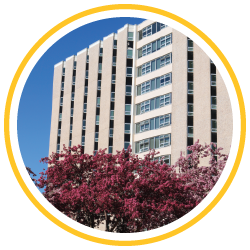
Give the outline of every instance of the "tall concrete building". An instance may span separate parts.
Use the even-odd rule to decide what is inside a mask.
[[[151,20],[147,20],[138,25],[126,25],[117,31],[103,38],[103,41],[98,41],[81,51],[54,66],[53,97],[49,154],[63,149],[63,143],[67,146],[82,145],[85,153],[92,154],[99,149],[107,148],[107,153],[113,153],[131,145],[133,152],[141,157],[151,149],[155,149],[160,152],[159,157],[165,156],[165,161],[174,163],[180,155],[181,150],[186,155],[188,145],[192,145],[198,138],[201,144],[213,142],[224,149],[224,153],[229,153],[232,136],[232,113],[230,101],[225,85],[220,74],[211,60],[198,45],[181,33],[166,25]]]

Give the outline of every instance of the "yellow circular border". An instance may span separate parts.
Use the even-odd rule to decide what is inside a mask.
[[[156,8],[142,5],[126,4],[116,4],[112,5],[109,5],[93,8],[79,13],[63,21],[54,27],[41,37],[30,50],[25,57],[18,68],[11,84],[7,98],[5,110],[4,125],[5,140],[8,156],[14,173],[20,185],[25,193],[32,202],[39,210],[42,213],[50,220],[63,229],[75,235],[84,239],[98,243],[109,245],[124,246],[131,246],[148,244],[169,238],[187,229],[196,223],[212,210],[213,207],[220,201],[232,182],[238,169],[242,156],[245,142],[246,128],[246,121],[245,108],[242,93],[239,84],[232,68],[223,54],[213,42],[212,40],[196,27],[187,21],[169,12]],[[233,168],[226,182],[223,187],[215,198],[203,211],[190,221],[178,228],[170,232],[154,237],[146,239],[127,241],[121,241],[104,239],[88,235],[78,231],[70,227],[59,220],[47,211],[36,199],[27,187],[18,170],[12,151],[9,130],[10,109],[14,91],[20,76],[26,65],[32,56],[45,41],[63,27],[83,17],[96,13],[113,10],[118,10],[120,9],[127,10],[129,9],[149,12],[161,15],[172,19],[187,27],[201,37],[214,51],[222,61],[230,76],[233,82],[236,92],[240,108],[241,124],[241,129],[239,146],[238,151]]]

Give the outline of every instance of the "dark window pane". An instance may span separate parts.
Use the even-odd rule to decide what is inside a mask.
[[[217,119],[217,110],[213,110],[215,109],[211,110],[211,119]]]
[[[193,126],[193,116],[188,116],[187,124],[188,123],[187,125],[189,126]]]
[[[115,49],[113,49],[113,56],[117,56],[117,50]]]
[[[188,95],[188,103],[193,103],[193,95]]]
[[[188,81],[193,81],[193,73],[188,73]]]
[[[86,70],[89,70],[89,64],[87,62],[86,66]]]
[[[133,59],[127,59],[127,67],[133,67]]]
[[[125,99],[125,104],[131,104],[131,96],[126,96]]]
[[[124,141],[126,142],[130,142],[130,134],[125,134],[124,137]]]
[[[112,84],[111,87],[111,92],[115,92],[115,84]]]
[[[132,85],[132,77],[126,77],[126,85]]]
[[[158,129],[159,127],[159,117],[156,117],[155,120],[155,129]]]
[[[110,120],[110,128],[114,128],[114,121],[112,120]]]
[[[211,86],[211,96],[216,96],[216,86]]]
[[[98,150],[98,142],[95,142],[94,146],[94,150]]]
[[[193,51],[188,51],[188,60],[193,60]]]
[[[217,143],[217,133],[211,133],[211,142]]]
[[[125,115],[125,123],[131,123],[131,116],[129,115]]]
[[[188,139],[187,137],[187,146],[189,146],[193,145],[193,138],[189,137]]]
[[[152,34],[156,33],[156,23],[155,23],[153,24],[152,25]]]
[[[213,64],[212,63],[210,69],[212,74],[216,74],[216,66]]]
[[[116,67],[112,67],[112,74],[116,74]]]
[[[102,63],[102,57],[99,57],[99,63]]]
[[[98,80],[101,80],[102,76],[99,72],[98,75]]]
[[[109,146],[113,146],[113,138],[111,136],[109,139]]]

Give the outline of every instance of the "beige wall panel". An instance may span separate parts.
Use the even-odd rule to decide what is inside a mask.
[[[170,84],[168,85],[155,90],[142,95],[138,96],[135,97],[135,104],[137,104],[150,99],[172,92],[172,84]]]
[[[81,145],[82,131],[83,108],[84,98],[85,78],[86,66],[86,62],[87,50],[84,51],[84,52],[77,55],[77,60],[76,77],[75,90],[74,107],[73,122],[72,141],[72,145],[74,146]]]
[[[117,52],[116,75],[116,82],[115,99],[114,122],[113,148],[113,153],[124,148],[124,137],[125,103],[125,96],[126,74],[126,68],[127,46],[127,35],[128,29],[126,26],[126,28],[119,32],[118,31],[117,38],[118,36],[117,43]]]
[[[140,40],[138,40],[137,45],[137,49],[138,49],[145,45],[158,39],[163,36],[165,36],[171,33],[173,29],[171,27],[167,27],[163,29],[150,36],[144,38]]]
[[[161,68],[147,74],[136,78],[136,83],[134,84],[138,85],[146,81],[150,80],[168,73],[172,72],[172,64],[168,64],[170,65],[167,65]],[[137,72],[136,73],[137,75]]]
[[[230,99],[228,93],[226,86],[218,70],[216,70],[216,74],[217,96],[217,143],[218,147],[222,147],[223,149],[223,153],[229,154],[232,141],[233,125],[233,117]]]
[[[62,150],[63,146],[64,143],[67,148],[69,145],[70,123],[70,119],[71,101],[72,79],[73,73],[73,68],[74,56],[68,58],[65,63],[65,80],[64,87],[63,106],[62,119],[61,136],[60,147]]]
[[[173,29],[172,46],[173,46],[172,61],[173,72],[172,77],[172,125],[171,146],[172,150],[171,155],[171,163],[174,164],[179,157],[181,151],[186,152],[187,138],[187,37],[181,33]]]
[[[138,67],[144,64],[145,63],[160,57],[168,54],[171,52],[172,52],[172,45],[169,45],[157,51],[146,56],[139,58],[141,59],[136,60],[136,67]]]
[[[113,47],[113,36],[109,37],[103,41],[103,56],[102,77],[101,92],[100,111],[100,115],[99,136],[99,141],[98,145],[99,149],[103,149],[107,148],[108,150],[109,142],[109,131],[110,111],[111,91],[112,69]]]
[[[89,69],[88,86],[88,90],[87,109],[86,124],[85,145],[85,153],[89,154],[93,154],[94,148],[94,135],[95,131],[96,113],[97,88],[98,75],[99,53],[100,43],[96,43],[96,44],[89,48]]]
[[[57,144],[58,123],[59,119],[59,111],[60,99],[61,85],[62,73],[62,69],[63,63],[61,63],[54,68],[53,86],[52,105],[51,122],[50,135],[49,154],[49,156],[52,152],[56,152]]]
[[[151,130],[141,133],[134,134],[134,141],[137,142],[144,139],[157,136],[164,134],[168,134],[171,133],[171,126],[167,126],[165,127],[153,130]]]
[[[194,43],[194,79],[193,83],[194,87],[194,144],[199,138],[199,142],[203,145],[211,143],[211,101],[210,70],[210,58],[206,54],[199,46]],[[204,159],[201,163],[207,163],[208,159]]]

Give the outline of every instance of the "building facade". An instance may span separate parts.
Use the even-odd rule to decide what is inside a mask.
[[[49,153],[62,151],[64,146],[82,145],[85,153],[92,154],[97,150],[106,148],[108,153],[115,153],[131,145],[132,151],[141,157],[151,149],[155,149],[160,152],[159,157],[165,156],[166,163],[174,163],[180,155],[180,151],[187,155],[187,146],[195,143],[198,139],[201,144],[213,142],[224,149],[224,153],[229,153],[232,137],[232,113],[230,101],[226,87],[220,74],[211,60],[198,45],[181,33],[166,25],[151,20],[147,20],[138,25],[127,25],[103,39],[92,44],[87,48],[59,63],[54,66],[53,94],[51,124]]]

